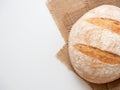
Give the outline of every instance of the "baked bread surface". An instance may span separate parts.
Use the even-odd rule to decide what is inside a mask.
[[[70,33],[69,40],[69,53],[71,61],[72,64],[75,70],[81,77],[90,82],[97,83],[105,83],[113,81],[119,78],[120,78],[120,8],[110,5],[103,5],[91,10],[79,19],[73,26]]]

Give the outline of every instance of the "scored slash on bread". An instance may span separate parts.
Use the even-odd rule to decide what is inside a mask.
[[[75,44],[73,47],[77,50],[85,54],[86,55],[98,60],[99,60],[105,63],[112,64],[120,64],[120,56],[106,51],[101,50],[97,48],[85,45],[81,44]]]
[[[119,33],[120,35],[120,22],[116,20],[108,18],[91,18],[87,19],[87,21],[88,22],[97,26],[101,27],[105,29],[108,29],[116,33]]]

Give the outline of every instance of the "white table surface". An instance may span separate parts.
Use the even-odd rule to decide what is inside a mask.
[[[56,59],[55,55],[64,44],[63,38],[61,36],[45,4],[45,0],[0,0],[0,90],[91,90],[89,86],[83,81],[79,79],[76,75],[65,67],[61,62]]]

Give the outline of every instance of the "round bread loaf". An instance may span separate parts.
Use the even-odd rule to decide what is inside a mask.
[[[103,5],[91,10],[79,19],[73,26],[70,33],[69,40],[69,53],[72,65],[73,65],[73,67],[78,74],[80,76],[84,79],[90,82],[97,83],[105,83],[113,81],[119,78],[120,78],[120,8],[110,5]]]

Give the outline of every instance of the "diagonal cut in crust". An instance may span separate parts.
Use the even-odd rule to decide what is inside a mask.
[[[77,44],[73,45],[74,48],[79,51],[86,55],[99,60],[102,62],[110,64],[120,64],[120,56],[109,52],[108,51],[104,51],[97,48],[85,45],[81,44]]]
[[[120,21],[114,20],[115,19],[105,18],[91,18],[87,19],[87,21],[88,22],[97,26],[102,27],[102,28],[111,30],[111,31],[116,33],[119,34],[120,34]]]

